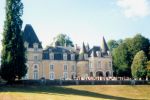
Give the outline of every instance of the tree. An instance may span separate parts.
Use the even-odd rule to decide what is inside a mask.
[[[145,53],[148,58],[148,56],[150,43],[149,40],[140,34],[136,34],[138,35],[135,35],[133,39],[132,38],[132,42],[131,40],[129,44],[128,42],[128,47],[132,55],[131,57],[131,61],[133,61],[133,59],[137,52],[140,52],[138,51],[143,50]]]
[[[115,73],[114,74],[118,76],[131,76],[131,73],[128,58],[129,60],[130,55],[128,51],[128,48],[126,43],[124,43],[120,44],[117,48],[114,49],[112,54],[113,58],[113,65],[115,66],[113,66]]]
[[[116,48],[120,45],[116,42],[118,41],[113,40],[109,40],[107,44],[108,44],[108,47],[110,51],[111,53],[115,47]]]
[[[148,39],[143,36],[139,34],[136,35],[132,38],[127,38],[119,43],[120,42],[116,42],[120,45],[117,48],[113,49],[112,55],[113,57],[113,63],[114,71],[116,75],[122,76],[123,73],[126,76],[131,76],[131,67],[133,60],[133,59],[137,52],[140,52],[138,51],[143,50],[146,54],[147,58],[148,56],[149,52],[148,54],[150,44]]]
[[[132,75],[134,78],[146,78],[147,72],[147,67],[146,69],[147,65],[147,58],[143,50],[142,50],[138,52],[135,56],[131,67]]]
[[[72,46],[73,47],[74,46],[72,41],[71,41],[70,37],[65,34],[58,34],[55,38],[54,36],[53,43],[55,43],[60,46]]]
[[[21,30],[23,21],[22,21],[20,17],[22,16],[23,12],[23,5],[21,1],[22,0],[6,0],[6,19],[4,23],[3,39],[2,42],[2,56],[1,65],[0,74],[3,79],[9,81],[7,82],[14,81],[16,79],[21,79],[26,74],[27,70],[25,63],[26,62],[25,55],[25,51],[22,34]]]
[[[147,77],[150,78],[150,61],[148,61],[147,64]]]

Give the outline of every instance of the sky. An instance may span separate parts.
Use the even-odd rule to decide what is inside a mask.
[[[62,33],[67,34],[76,45],[77,43],[80,47],[81,46],[83,42],[91,44],[90,45],[90,47],[95,46],[93,45],[100,46],[101,44],[101,40],[103,36],[105,37],[106,41],[113,39],[117,40],[119,39],[123,39],[129,37],[133,37],[136,33],[140,33],[149,39],[150,35],[150,0],[22,0],[22,1],[24,5],[24,13],[22,17],[23,22],[23,26],[22,30],[23,30],[26,24],[31,24],[40,40],[41,41],[44,48],[51,43],[53,39],[57,34]],[[5,18],[5,0],[0,0],[0,33],[4,32],[3,31],[4,22]],[[0,49],[2,48],[1,43],[0,41]],[[2,35],[0,35],[0,40],[2,39]]]

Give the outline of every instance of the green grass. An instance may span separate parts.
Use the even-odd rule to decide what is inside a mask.
[[[148,85],[137,85],[133,86],[127,85],[80,85],[76,86],[14,86],[6,86],[0,87],[0,100],[90,100],[109,99],[117,99],[121,100],[130,99],[150,99],[150,86]]]

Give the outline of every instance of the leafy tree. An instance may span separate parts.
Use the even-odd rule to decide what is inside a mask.
[[[55,38],[54,36],[53,43],[55,43],[60,46],[72,46],[73,47],[74,46],[72,41],[71,41],[70,37],[69,37],[65,34],[58,34]]]
[[[128,47],[130,51],[132,54],[131,60],[133,60],[133,59],[137,52],[140,52],[138,51],[143,50],[145,52],[146,56],[148,56],[150,43],[149,40],[140,34],[137,34],[132,40],[129,45],[128,43],[128,46],[130,47]]]
[[[131,71],[130,70],[129,63],[128,58],[129,60],[130,55],[128,51],[128,48],[126,43],[124,43],[120,44],[117,48],[114,49],[112,54],[113,58],[113,62],[114,66],[112,67],[114,67],[115,75],[120,76],[131,76]]]
[[[135,56],[131,67],[132,72],[132,76],[135,78],[145,78],[147,74],[147,67],[146,69],[147,65],[147,58],[143,50],[139,51]]]
[[[113,62],[115,74],[120,76],[120,75],[124,74],[126,76],[131,76],[131,67],[133,59],[137,52],[140,52],[138,51],[143,50],[146,54],[147,57],[148,55],[148,53],[150,44],[148,39],[143,36],[139,34],[138,33],[135,37],[131,38],[126,38],[125,40],[121,41],[118,47],[113,50],[112,54],[113,58]]]
[[[149,79],[150,77],[150,61],[148,61],[147,64],[147,75]]]
[[[109,47],[110,52],[112,52],[114,48],[117,48],[119,44],[118,45],[117,41],[113,40],[109,40],[107,44],[108,44],[108,49]]]
[[[3,79],[8,81],[9,82],[14,81],[16,79],[21,79],[26,74],[27,70],[25,63],[26,62],[25,55],[25,49],[23,43],[23,39],[21,30],[23,21],[22,21],[20,17],[22,16],[23,12],[23,5],[21,1],[22,0],[6,0],[6,19],[4,23],[4,28],[2,44],[2,56],[1,65],[0,74]]]

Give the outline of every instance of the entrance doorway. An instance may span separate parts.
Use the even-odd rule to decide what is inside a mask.
[[[98,71],[97,73],[96,71],[96,77],[103,77],[103,72],[102,71]]]

